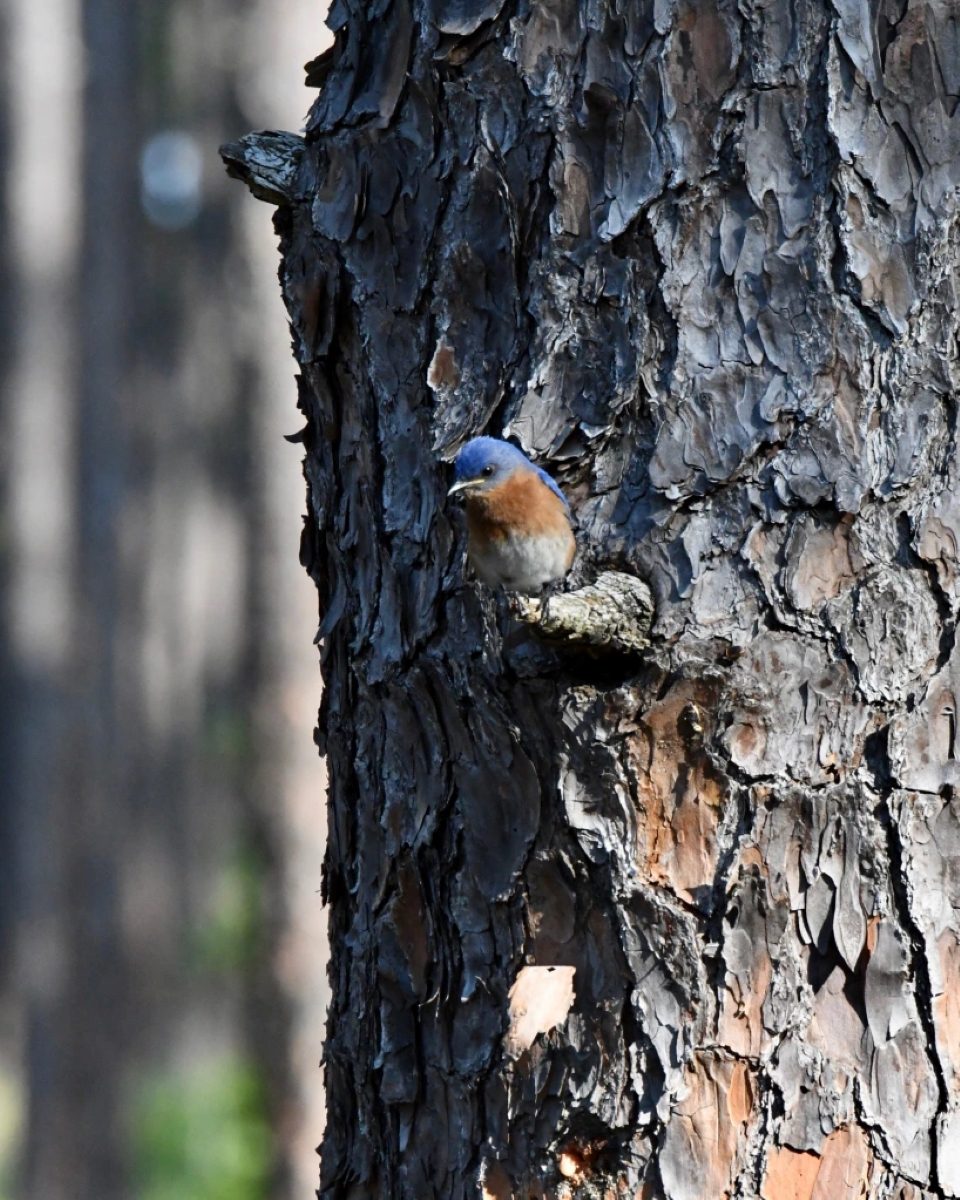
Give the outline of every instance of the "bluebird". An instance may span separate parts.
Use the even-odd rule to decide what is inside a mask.
[[[492,587],[498,586],[532,595],[539,593],[544,586],[565,577],[571,566],[576,550],[569,504],[554,480],[513,445],[491,437],[476,437],[462,447],[455,461],[454,482],[447,495],[464,494],[468,534],[468,557],[481,581]]]

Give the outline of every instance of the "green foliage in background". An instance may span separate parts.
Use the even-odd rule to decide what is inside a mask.
[[[142,1090],[134,1109],[135,1200],[265,1200],[274,1160],[272,1139],[264,1089],[253,1065],[232,1057],[195,1064],[189,1072],[171,1070],[150,1080]],[[188,968],[198,975],[240,977],[262,949],[263,935],[261,905],[264,869],[261,857],[251,844],[236,845],[211,883],[202,915],[191,932],[186,948]]]
[[[188,1077],[170,1076],[153,1081],[144,1088],[135,1109],[136,1200],[265,1200],[271,1164],[271,1141],[262,1088],[254,1070],[242,1062],[225,1062]]]
[[[236,851],[217,878],[204,919],[192,932],[188,949],[188,964],[197,974],[233,974],[251,966],[263,944],[261,900],[265,867],[254,849],[246,847]]]

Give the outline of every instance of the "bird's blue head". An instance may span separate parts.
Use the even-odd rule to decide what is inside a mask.
[[[566,499],[552,478],[530,461],[518,448],[503,440],[482,435],[467,442],[458,453],[454,466],[454,482],[447,495],[478,493],[496,488],[517,470],[534,472],[566,505]]]

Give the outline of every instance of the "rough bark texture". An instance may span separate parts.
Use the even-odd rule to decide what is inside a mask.
[[[301,372],[310,509],[303,554],[321,594],[325,697],[321,731],[330,766],[331,1007],[326,1062],[329,1109],[321,1197],[630,1196],[681,1200],[960,1196],[960,801],[956,800],[957,568],[956,413],[960,30],[950,4],[568,0],[338,0],[335,49],[309,68],[321,90],[302,142],[257,139],[224,149],[230,168],[281,203],[282,276]],[[461,574],[461,527],[444,499],[446,458],[479,431],[511,435],[561,479],[580,521],[577,585],[608,569],[646,579],[657,601],[651,645],[642,655],[590,655],[544,642]]]

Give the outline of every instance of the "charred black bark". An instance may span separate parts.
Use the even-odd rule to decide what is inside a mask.
[[[335,49],[310,71],[322,88],[302,142],[255,136],[224,151],[232,171],[281,207],[282,280],[302,371],[309,510],[304,560],[320,590],[325,696],[321,727],[330,767],[331,1012],[326,1064],[330,1119],[323,1147],[322,1197],[627,1196],[699,1198],[960,1195],[960,900],[954,788],[958,508],[952,391],[956,388],[960,57],[947,5],[767,4],[392,3],[374,9],[355,0],[334,6]],[[461,574],[460,532],[444,501],[445,459],[479,431],[514,437],[564,484],[580,523],[579,585],[610,569],[647,581],[657,602],[650,649],[616,678],[509,652],[509,616]],[[890,770],[876,772],[876,748],[887,739]]]

